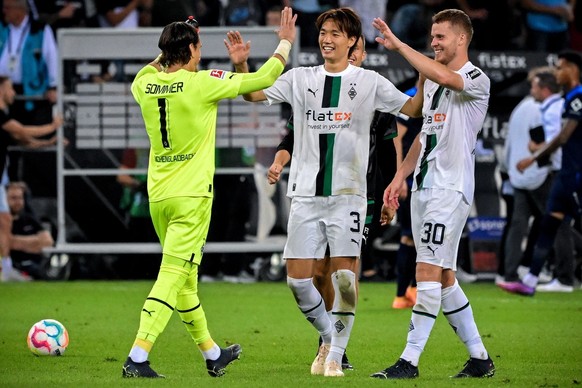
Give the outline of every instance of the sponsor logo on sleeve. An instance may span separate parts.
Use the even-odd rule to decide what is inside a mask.
[[[210,76],[213,77],[218,78],[223,80],[226,75],[226,71],[222,70],[214,69],[210,71]]]
[[[467,73],[467,76],[472,79],[474,79],[481,75],[481,71],[479,69],[475,69]]]

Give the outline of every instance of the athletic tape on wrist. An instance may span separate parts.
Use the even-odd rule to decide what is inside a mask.
[[[275,51],[275,54],[279,54],[287,63],[288,59],[292,45],[291,42],[285,39],[282,39],[277,47]]]

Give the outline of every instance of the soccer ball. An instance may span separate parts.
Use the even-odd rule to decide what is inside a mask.
[[[62,356],[69,343],[69,339],[67,329],[58,321],[51,319],[44,319],[34,324],[28,332],[27,341],[28,347],[32,353],[38,356],[44,356],[48,355],[53,356]]]

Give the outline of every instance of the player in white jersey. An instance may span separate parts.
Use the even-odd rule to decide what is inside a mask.
[[[488,107],[490,79],[469,61],[468,50],[473,31],[469,17],[461,10],[449,9],[438,13],[432,18],[431,45],[435,54],[434,60],[414,50],[399,40],[381,19],[375,19],[373,24],[384,36],[376,40],[386,48],[400,53],[426,80],[424,84],[423,126],[391,183],[385,191],[384,202],[387,207],[398,208],[398,196],[407,176],[414,172],[411,202],[412,227],[417,253],[416,279],[417,283],[417,301],[414,305],[405,349],[395,364],[371,376],[376,378],[391,379],[414,378],[418,376],[418,362],[441,307],[449,323],[467,348],[470,357],[464,368],[454,377],[492,377],[495,369],[477,329],[469,302],[455,278],[458,244],[472,204],[474,191],[474,151],[478,133],[481,129]]]
[[[280,77],[272,87],[244,96],[249,101],[267,101],[268,104],[287,102],[293,108],[295,134],[288,194],[292,199],[288,230],[288,238],[284,253],[288,277],[287,282],[302,313],[318,331],[323,341],[312,367],[310,373],[328,376],[342,376],[341,359],[347,345],[354,321],[357,301],[356,276],[363,227],[366,215],[366,175],[369,151],[370,125],[376,110],[396,114],[400,112],[416,117],[420,115],[422,96],[411,98],[401,92],[390,82],[375,72],[349,65],[348,58],[361,33],[361,23],[358,16],[348,7],[325,11],[318,19],[319,43],[324,65],[291,69]],[[329,318],[321,295],[314,286],[312,279],[316,259],[323,259],[328,243],[330,249],[332,280],[335,295],[332,312],[333,322]],[[236,70],[246,71],[244,64]]]

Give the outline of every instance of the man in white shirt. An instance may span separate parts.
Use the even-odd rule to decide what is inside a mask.
[[[559,134],[561,125],[561,114],[563,106],[563,99],[559,93],[560,88],[553,73],[543,69],[535,69],[530,72],[530,95],[520,102],[510,116],[508,135],[506,141],[506,161],[510,182],[514,190],[514,206],[508,231],[505,249],[505,282],[514,282],[520,280],[517,271],[522,255],[522,242],[528,231],[529,220],[532,215],[540,220],[544,212],[552,180],[552,172],[560,169],[561,163],[561,153],[558,151],[552,154],[551,160],[533,166],[522,173],[517,168],[517,162],[531,155],[530,144],[537,149],[541,148]],[[569,225],[564,224],[560,234],[567,238]],[[532,232],[537,236],[537,229],[533,228]]]
[[[311,367],[311,374],[333,377],[343,376],[341,360],[348,342],[355,317],[357,301],[356,275],[366,211],[366,181],[370,141],[370,126],[376,110],[396,114],[400,112],[416,118],[420,113],[422,93],[412,98],[399,91],[391,82],[375,72],[350,65],[348,59],[362,33],[360,18],[349,8],[337,8],[322,13],[316,22],[319,32],[319,45],[324,62],[321,66],[295,68],[285,72],[270,88],[244,96],[247,101],[265,101],[269,104],[287,102],[293,108],[294,144],[287,193],[292,199],[288,228],[288,238],[284,252],[288,277],[287,281],[299,308],[306,318],[318,331],[322,339],[318,354]],[[335,296],[331,322],[321,295],[315,287],[312,280],[316,260],[323,259],[328,245],[330,250],[332,280]],[[233,61],[238,71],[246,71],[245,63]]]
[[[413,308],[406,346],[397,363],[371,376],[386,379],[418,378],[418,362],[441,307],[446,318],[468,350],[470,357],[465,366],[455,377],[493,377],[495,368],[478,332],[470,305],[455,276],[458,245],[473,201],[474,185],[475,147],[488,107],[490,79],[469,61],[468,49],[473,33],[471,20],[463,11],[449,8],[436,14],[432,19],[431,46],[435,55],[434,60],[416,51],[398,39],[381,19],[374,19],[374,26],[383,34],[383,38],[376,38],[381,45],[402,55],[420,74],[424,89],[417,92],[424,96],[422,129],[384,194],[385,206],[398,209],[398,198],[407,177],[414,172],[411,200],[412,230],[417,252],[416,278],[417,282],[417,301]]]

